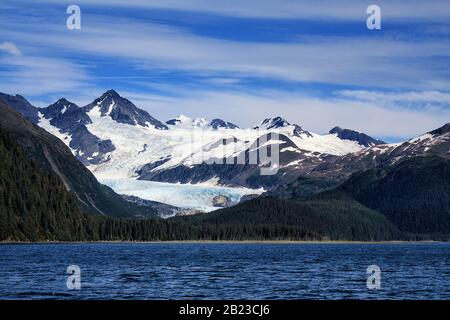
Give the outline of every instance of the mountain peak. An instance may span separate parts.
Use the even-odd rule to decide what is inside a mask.
[[[121,98],[121,97],[115,90],[111,89],[108,90],[102,94],[102,97],[108,96],[117,98]]]
[[[288,128],[289,132],[288,135],[302,138],[305,137],[312,137],[311,133],[305,130],[300,126],[296,124],[292,124],[280,116],[276,116],[278,117],[268,118],[264,119],[258,126],[253,127],[253,129],[263,129],[267,130],[276,129]]]
[[[69,110],[71,111],[80,109],[79,108],[76,104],[75,104],[71,102],[64,98],[60,98],[59,100],[45,108],[41,109],[41,111],[45,118],[50,119],[55,119],[56,117],[61,115],[65,113]]]
[[[258,126],[254,127],[256,129],[260,128],[263,129],[273,129],[285,127],[291,125],[288,121],[283,118],[279,116],[272,118],[267,118],[262,121]]]
[[[225,128],[226,129],[235,129],[239,128],[238,126],[230,122],[227,122],[221,119],[216,118],[216,119],[211,120],[209,124],[213,129]]]
[[[329,134],[333,134],[337,135],[337,137],[343,140],[348,140],[357,142],[361,145],[367,147],[375,145],[385,144],[385,142],[380,140],[375,139],[363,133],[349,129],[344,129],[338,126],[335,127],[329,131]]]
[[[170,119],[165,123],[172,126],[187,127],[185,128],[196,127],[210,127],[215,130],[220,128],[225,129],[235,129],[240,127],[230,122],[228,122],[218,118],[216,118],[210,121],[204,118],[193,118],[183,115],[181,115],[176,118]]]
[[[113,89],[108,90],[90,104],[84,107],[87,112],[91,111],[93,108],[98,107],[102,117],[109,116],[118,123],[148,127],[152,126],[157,129],[166,130],[167,126],[151,116],[148,112],[137,107],[129,100],[121,96]]]
[[[55,102],[58,104],[67,104],[72,103],[66,99],[67,98],[63,98],[65,97],[59,99]]]
[[[22,96],[17,94],[13,96],[0,92],[0,100],[3,100],[6,104],[10,106],[21,114],[33,123],[36,124],[39,122],[38,108],[37,108],[32,105]]]
[[[283,118],[279,116],[272,118],[268,118],[264,120],[261,124],[262,126],[265,125],[267,126],[267,129],[277,128],[289,126],[290,124],[288,121]]]
[[[102,116],[103,115],[110,114],[108,113],[112,110],[109,110],[111,105],[116,102],[122,100],[124,100],[129,101],[124,98],[123,98],[114,90],[110,89],[110,90],[105,91],[102,95],[97,98],[89,105],[90,109],[89,110],[93,107],[97,105],[101,107]]]
[[[443,126],[430,132],[429,133],[433,135],[442,135],[448,133],[450,133],[450,123],[448,123]]]

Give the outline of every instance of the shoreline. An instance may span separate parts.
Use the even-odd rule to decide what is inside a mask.
[[[26,241],[0,241],[0,245],[7,244],[419,244],[440,243],[445,244],[450,242],[430,240],[414,241],[397,240],[389,241],[357,241],[335,240],[337,241],[327,240],[321,241],[315,240],[309,241],[301,240],[295,241],[297,240],[216,240],[218,241],[210,240],[172,240],[168,241],[38,241],[34,242]]]

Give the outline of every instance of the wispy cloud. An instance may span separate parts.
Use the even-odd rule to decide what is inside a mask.
[[[5,41],[0,43],[0,51],[3,51],[15,56],[19,56],[23,54],[21,52],[19,49],[14,43]]]
[[[64,49],[68,52],[123,59],[138,68],[150,70],[157,69],[186,71],[200,73],[210,72],[212,77],[216,78],[218,73],[225,74],[232,78],[253,77],[272,78],[291,81],[391,88],[441,89],[450,87],[450,70],[446,68],[450,53],[450,42],[434,40],[417,41],[397,40],[389,38],[351,37],[298,37],[296,41],[288,43],[252,42],[233,41],[202,36],[194,34],[183,28],[166,26],[123,18],[115,18],[113,27],[109,18],[98,16],[83,28],[81,32],[74,33],[48,26],[52,31],[46,37],[40,38],[40,44],[50,48]],[[33,31],[16,31],[10,30],[10,34],[24,42],[32,43],[37,38]]]
[[[417,91],[395,92],[382,92],[378,91],[356,90],[343,90],[336,93],[347,98],[352,98],[364,101],[381,102],[394,102],[435,103],[446,105],[450,105],[450,92],[430,91]]]
[[[2,91],[13,94],[18,93],[30,95],[59,94],[74,90],[74,91],[82,89],[88,85],[87,81],[88,77],[82,66],[66,61],[62,59],[33,56],[12,56],[8,57],[0,57],[0,64],[8,69],[0,72],[0,77],[2,80]]]

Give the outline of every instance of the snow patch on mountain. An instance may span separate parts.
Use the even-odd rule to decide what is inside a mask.
[[[329,135],[321,135],[313,133],[309,133],[312,135],[309,137],[291,137],[292,141],[301,149],[310,151],[317,152],[339,156],[359,151],[365,148],[362,146],[355,141],[347,140],[343,140],[335,135],[327,134]]]
[[[50,124],[50,120],[46,119],[42,113],[38,111],[38,117],[39,119],[37,125],[44,129],[61,140],[68,146],[70,145],[71,139],[72,139],[70,134],[60,132],[60,129]],[[73,154],[75,155],[76,151],[72,149],[71,149]]]

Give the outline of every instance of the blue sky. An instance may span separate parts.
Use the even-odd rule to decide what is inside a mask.
[[[0,91],[12,94],[22,94],[37,106],[46,106],[63,96],[80,105],[86,104],[111,87],[162,121],[181,114],[211,118],[219,117],[245,127],[256,124],[264,118],[279,115],[312,131],[322,133],[337,125],[358,130],[391,141],[397,141],[429,131],[450,121],[450,1],[374,1],[214,0],[158,0],[142,1],[136,0],[20,1],[0,1]],[[366,26],[366,9],[369,4],[379,4],[382,15],[382,30],[368,30]],[[66,25],[66,7],[75,3],[81,7],[81,30],[67,30]]]

